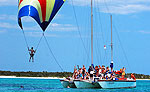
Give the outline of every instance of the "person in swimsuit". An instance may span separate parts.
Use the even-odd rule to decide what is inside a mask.
[[[122,73],[122,78],[124,78],[125,74],[126,67],[125,69],[123,66]]]
[[[86,69],[84,65],[83,64],[82,73],[83,79],[85,79],[85,77]]]
[[[80,67],[77,73],[78,78],[77,76],[77,78],[82,79],[82,69]]]
[[[28,49],[30,56],[29,63],[32,58],[32,62],[34,62],[34,55],[36,51],[37,50],[32,49],[34,48],[32,46],[30,50],[28,47]]]
[[[77,79],[77,69],[75,65],[74,67],[73,78],[76,79]]]

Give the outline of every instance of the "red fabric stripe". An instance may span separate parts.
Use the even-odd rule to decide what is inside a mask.
[[[38,0],[41,6],[42,13],[42,17],[43,21],[45,21],[46,15],[46,0]]]
[[[19,5],[20,5],[23,0],[20,0]]]

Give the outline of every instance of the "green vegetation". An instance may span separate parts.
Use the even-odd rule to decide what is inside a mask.
[[[136,79],[150,79],[150,75],[139,74],[133,73]],[[129,74],[126,74],[126,77],[130,77],[131,73],[127,73]]]
[[[0,76],[10,76],[23,77],[61,77],[59,78],[64,77],[72,76],[72,73],[70,72],[49,72],[45,71],[41,72],[34,72],[30,71],[26,72],[18,72],[4,71],[0,71]]]
[[[65,77],[72,76],[72,73],[70,72],[49,72],[45,71],[41,72],[34,72],[30,71],[26,72],[18,72],[4,71],[0,71],[0,76],[10,76],[25,77],[61,77],[59,78]],[[150,75],[139,74],[135,74],[134,72],[135,77],[138,79],[150,79]],[[127,73],[126,76],[126,77],[130,77],[131,73]]]

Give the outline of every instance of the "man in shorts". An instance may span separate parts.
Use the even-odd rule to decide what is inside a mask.
[[[30,50],[28,47],[28,49],[30,56],[29,63],[32,58],[32,62],[34,62],[34,55],[36,51],[33,49],[33,48],[32,46]]]

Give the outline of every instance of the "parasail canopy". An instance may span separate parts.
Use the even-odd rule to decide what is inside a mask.
[[[23,29],[22,25],[21,18],[25,16],[29,16],[35,19],[42,29],[44,31],[45,31],[47,27],[54,17],[65,1],[66,0],[19,0],[18,18],[18,23],[21,28],[22,29]]]

